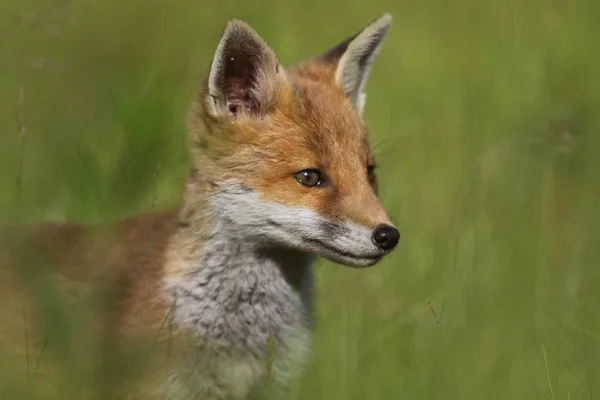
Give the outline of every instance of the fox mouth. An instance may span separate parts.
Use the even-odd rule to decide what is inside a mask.
[[[370,265],[380,260],[387,252],[376,254],[361,255],[342,250],[322,240],[305,236],[301,236],[301,241],[314,245],[319,248],[324,249],[328,252],[340,258],[344,258],[360,262],[365,264]],[[334,234],[334,229],[343,229],[341,226],[329,223],[325,225],[331,234]],[[268,223],[272,226],[280,227],[284,225],[270,219]]]
[[[339,257],[344,258],[351,259],[367,265],[371,265],[375,263],[381,259],[386,253],[376,254],[362,255],[356,254],[342,250],[323,241],[318,239],[310,238],[303,238],[304,242],[310,243],[328,251]]]

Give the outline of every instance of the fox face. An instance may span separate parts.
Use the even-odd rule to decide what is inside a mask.
[[[248,24],[239,20],[229,21],[216,50],[208,76],[191,111],[189,127],[191,152],[198,171],[195,185],[206,184],[209,189],[209,204],[218,230],[263,247],[281,246],[319,255],[348,266],[371,266],[396,247],[400,234],[390,221],[377,196],[376,164],[369,146],[367,129],[362,118],[365,101],[364,87],[372,65],[391,23],[391,16],[386,14],[343,42],[318,56],[286,69],[279,62],[274,52]]]

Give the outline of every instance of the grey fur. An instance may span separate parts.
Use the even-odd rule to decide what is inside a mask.
[[[273,380],[278,391],[285,391],[295,369],[300,370],[308,355],[310,333],[313,323],[311,298],[313,281],[311,267],[314,255],[269,244],[258,236],[242,237],[238,226],[224,211],[218,194],[213,202],[215,215],[223,216],[215,221],[213,234],[204,246],[202,262],[184,277],[168,281],[167,286],[175,301],[174,322],[190,330],[198,337],[201,344],[198,354],[190,355],[188,362],[169,378],[165,396],[170,399],[243,399],[258,395],[268,387],[269,380]],[[251,196],[246,190],[232,190],[240,196]],[[263,219],[265,227],[271,226],[268,219]],[[260,231],[262,226],[257,225],[250,228]]]
[[[243,398],[255,391],[260,391],[268,379],[269,358],[273,357],[272,377],[279,386],[284,386],[290,379],[296,363],[302,364],[307,356],[309,344],[309,334],[312,324],[311,295],[312,287],[311,256],[288,250],[260,249],[253,243],[246,243],[231,238],[225,233],[218,233],[205,245],[208,250],[201,266],[184,278],[171,284],[172,295],[176,297],[174,317],[177,324],[192,330],[202,341],[202,348],[172,381],[170,390],[177,386],[178,398],[194,398],[213,399]]]

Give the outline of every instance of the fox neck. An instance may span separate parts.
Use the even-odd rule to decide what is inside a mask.
[[[210,194],[195,193],[194,207],[185,205],[181,208],[180,230],[174,237],[167,266],[173,273],[167,275],[167,288],[175,303],[174,314],[175,322],[203,339],[235,346],[253,347],[258,351],[263,351],[270,338],[285,342],[287,335],[301,327],[309,328],[312,323],[312,274],[311,267],[315,259],[313,255],[286,248],[261,245],[250,238],[246,241],[235,232],[226,216],[221,216],[211,207]],[[205,210],[201,213],[196,213],[192,210]]]
[[[286,333],[311,324],[311,257],[305,254],[300,254],[292,250],[256,248],[253,244],[231,239],[226,233],[217,232],[204,244],[202,261],[195,266],[190,266],[187,274],[169,282],[170,292],[175,302],[174,316],[177,323],[189,329],[200,338],[237,346],[262,348],[271,337],[284,342]]]

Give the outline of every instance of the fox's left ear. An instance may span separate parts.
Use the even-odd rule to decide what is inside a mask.
[[[227,24],[215,52],[207,81],[208,91],[206,102],[209,112],[214,116],[225,116],[234,117],[241,113],[253,115],[264,115],[274,108],[281,90],[286,81],[285,72],[281,66],[274,52],[252,27],[244,21],[237,19],[231,19]]]
[[[320,60],[329,63],[335,63],[335,81],[342,87],[359,114],[362,115],[366,96],[363,90],[370,73],[372,65],[381,47],[383,41],[390,27],[392,21],[392,17],[388,12],[373,21],[366,27],[362,30],[338,45],[330,49],[319,57]]]

